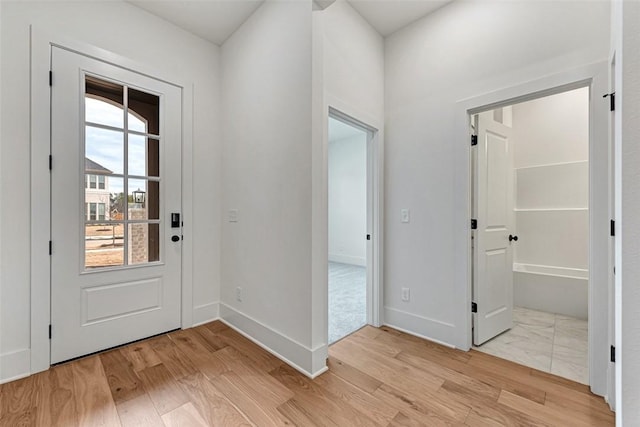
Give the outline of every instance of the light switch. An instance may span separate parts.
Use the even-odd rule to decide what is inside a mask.
[[[409,223],[410,219],[410,216],[409,209],[401,209],[401,222],[404,223]]]
[[[229,209],[228,214],[228,221],[231,222],[238,222],[238,210],[236,209]]]

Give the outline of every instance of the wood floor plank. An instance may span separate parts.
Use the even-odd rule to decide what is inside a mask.
[[[383,383],[381,381],[350,365],[333,356],[328,358],[328,365],[329,371],[368,393],[373,393]]]
[[[399,412],[390,422],[387,427],[430,427],[430,424],[426,424],[418,420],[408,416],[401,412]]]
[[[230,328],[222,331],[217,335],[222,339],[224,339],[227,344],[232,346],[250,358],[258,369],[268,372],[278,367],[282,362],[282,361],[257,345],[234,330]]]
[[[195,328],[194,327],[194,331],[200,335],[215,351],[222,349],[228,346],[227,342],[223,339],[216,333],[211,330],[204,325],[202,325]]]
[[[208,344],[200,334],[191,329],[174,332],[169,335],[176,345],[178,354],[189,359],[193,365],[197,367],[199,371],[205,374],[209,379],[222,374],[230,369],[214,354],[216,350]]]
[[[209,381],[221,392],[250,420],[257,426],[291,426],[292,422],[285,416],[276,409],[290,398],[274,400],[269,390],[262,387],[253,387],[254,383],[245,379],[233,371],[229,371]],[[294,393],[289,393],[292,398]]]
[[[67,363],[24,379],[0,385],[0,426],[142,426],[291,426],[467,426],[548,427],[615,426],[615,416],[601,397],[595,396],[583,385],[474,351],[465,353],[388,328],[364,327],[329,348],[328,371],[312,381],[221,322],[213,322],[197,328],[175,332]]]
[[[38,417],[36,403],[38,398],[39,384],[44,378],[35,376],[32,376],[27,378],[2,385],[2,394],[0,394],[0,425],[5,426],[34,426]]]
[[[164,424],[157,411],[154,405],[147,394],[142,395],[118,404],[116,406],[122,427],[140,427],[145,426],[156,427],[163,427]]]
[[[330,349],[329,354],[333,355],[358,369],[367,371],[370,375],[386,384],[411,392],[418,393],[425,388],[436,390],[442,385],[444,379],[420,371],[416,368],[411,367],[396,359],[379,355],[356,343],[349,340],[343,340],[333,345]]]
[[[207,427],[207,423],[198,412],[194,405],[190,402],[189,402],[163,415],[162,419],[166,427]]]
[[[240,385],[241,383],[246,385],[248,395],[255,395],[258,401],[271,406],[276,407],[285,402],[293,397],[293,392],[266,372],[260,370],[252,365],[250,360],[233,347],[229,346],[215,353],[231,370],[222,374],[221,376]],[[212,378],[212,383],[216,383]]]
[[[107,379],[110,388],[113,401],[117,404],[136,397],[140,396],[146,392],[142,387],[140,380],[134,371],[132,365],[119,349],[114,349],[100,354],[99,357]]]
[[[349,383],[330,371],[317,377],[314,382],[361,412],[367,414],[377,424],[383,426],[387,425],[398,413],[398,409],[393,407],[382,400],[368,393],[364,393],[357,387]]]
[[[219,332],[225,331],[230,329],[231,328],[224,323],[218,320],[210,322],[209,322],[203,325],[206,327],[216,334]]]
[[[128,345],[121,348],[121,352],[131,364],[134,371],[137,372],[149,367],[151,367],[162,363],[162,361],[156,352],[152,348],[149,342],[145,341],[139,341],[139,342]]]
[[[499,404],[495,398],[485,395],[472,393],[474,392],[459,384],[447,380],[438,392],[448,399],[462,403],[470,406],[471,408],[467,417],[465,423],[471,425],[493,425],[512,426],[512,427],[525,425],[530,426],[545,426],[547,425],[525,414],[506,406]]]
[[[401,411],[418,419],[423,419],[432,423],[451,425],[455,425],[462,424],[470,411],[470,407],[455,400],[448,400],[432,391],[432,390],[425,389],[423,393],[411,393],[386,384],[384,384],[374,392],[374,396],[384,400],[389,404],[394,406]]]
[[[252,426],[253,424],[202,374],[198,374],[187,376],[178,381],[189,396],[191,401],[207,424],[211,426],[223,426],[227,427],[246,426]]]
[[[75,399],[78,416],[78,423],[82,426],[99,426],[112,427],[120,425],[119,417],[116,408],[106,376],[99,356],[91,356],[77,360],[70,364],[73,371],[73,379],[75,394]]]
[[[299,405],[305,408],[308,415],[318,411],[338,425],[361,426],[367,426],[378,425],[369,415],[361,412],[321,386],[305,377],[295,370],[287,365],[282,364],[279,368],[271,371],[271,375],[295,393],[295,398]]]
[[[198,370],[188,357],[184,357],[183,353],[179,351],[175,343],[166,335],[153,338],[148,341],[149,346],[155,353],[161,361],[161,362],[172,374],[176,380],[177,380],[189,375],[194,375]]]
[[[497,403],[502,404],[525,414],[535,419],[543,419],[548,421],[551,425],[563,426],[567,425],[576,426],[599,426],[594,419],[594,423],[585,423],[577,419],[575,414],[556,410],[545,405],[541,405],[516,395],[507,391],[502,391]]]
[[[75,390],[73,380],[73,371],[71,365],[67,363],[53,367],[49,370],[38,374],[37,378],[37,386],[40,390],[36,405],[38,408],[36,425],[42,426],[61,427],[71,426],[78,424],[78,418],[74,396],[75,396]]]
[[[476,379],[442,366],[429,360],[403,352],[399,352],[395,358],[419,369],[424,372],[439,376],[447,381],[455,383],[467,390],[470,395],[476,396],[480,395],[496,402],[500,393],[500,389],[492,386]]]
[[[547,379],[550,374],[544,376],[540,375],[532,375],[532,369],[494,356],[471,350],[473,357],[469,363],[471,370],[475,367],[489,371],[490,375],[499,376],[505,376],[521,384],[525,384],[529,387],[557,395],[563,396],[563,399],[567,399],[577,401],[582,401],[586,396],[588,400],[592,400],[604,406],[604,402],[600,397],[596,397],[580,384],[568,385],[561,381],[551,381]]]
[[[144,388],[150,397],[159,415],[162,415],[188,402],[189,398],[165,366],[161,364],[144,369],[138,373],[144,385]]]
[[[309,410],[305,405],[300,403],[296,398],[293,398],[278,407],[278,411],[284,415],[287,419],[291,420],[294,425],[300,426],[335,427],[344,427],[341,425],[336,423],[330,418],[323,415],[321,411]]]

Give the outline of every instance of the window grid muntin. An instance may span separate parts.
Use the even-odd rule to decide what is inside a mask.
[[[109,174],[96,171],[88,174],[83,162],[82,175],[91,175],[122,179],[125,204],[122,220],[87,220],[87,214],[84,218],[83,232],[84,238],[82,242],[84,250],[83,272],[87,272],[128,268],[136,268],[147,265],[162,264],[164,255],[161,244],[158,248],[158,260],[142,263],[129,264],[129,252],[128,237],[130,224],[138,224],[159,225],[160,240],[165,232],[161,226],[162,219],[129,220],[128,181],[133,179],[146,180],[150,182],[158,182],[159,192],[158,208],[162,213],[162,200],[160,196],[162,192],[162,173],[161,148],[162,138],[160,134],[161,125],[160,120],[161,96],[152,92],[135,89],[158,97],[158,134],[137,131],[128,129],[129,114],[136,113],[129,110],[129,102],[128,89],[132,86],[119,82],[115,82],[123,88],[123,102],[121,107],[123,116],[123,128],[92,122],[86,120],[86,97],[91,97],[115,105],[113,101],[104,97],[86,92],[88,74],[84,74],[84,78],[82,106],[85,110],[82,130],[83,140],[82,151],[86,157],[86,127],[91,127],[123,133],[123,174],[113,173]],[[109,265],[87,268],[86,263],[86,226],[91,225],[102,225],[109,226],[123,225],[123,263],[119,265]],[[159,148],[158,161],[158,176],[128,175],[128,144],[129,134],[157,140]],[[100,77],[90,76],[96,79],[109,82],[109,80]],[[149,170],[148,159],[145,159],[146,170]],[[145,128],[149,127],[148,122],[144,122]],[[86,201],[86,190],[83,197]]]

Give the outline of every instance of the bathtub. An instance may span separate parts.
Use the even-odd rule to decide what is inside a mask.
[[[581,269],[519,263],[513,263],[514,281],[514,305],[583,319],[588,319],[588,279],[589,273],[587,269]]]

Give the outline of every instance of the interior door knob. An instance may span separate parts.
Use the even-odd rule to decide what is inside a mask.
[[[176,242],[180,241],[180,236],[177,235],[173,235],[171,238],[172,242]]]
[[[508,238],[510,242],[513,241],[518,241],[518,236],[511,235],[510,234]]]

